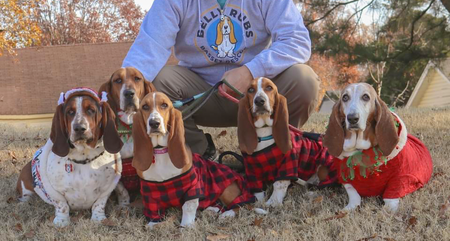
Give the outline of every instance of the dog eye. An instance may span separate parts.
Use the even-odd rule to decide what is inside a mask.
[[[369,101],[370,99],[369,95],[365,94],[362,96],[362,99],[365,101]]]
[[[247,92],[250,93],[254,93],[255,91],[256,90],[252,87],[250,88],[249,88]]]
[[[144,110],[148,110],[151,108],[146,104],[142,106],[142,109]]]
[[[67,113],[68,115],[73,116],[75,113],[75,111],[71,110],[70,109]]]
[[[168,104],[166,103],[162,103],[161,106],[162,109],[166,109],[168,106]]]
[[[91,115],[95,114],[95,110],[91,108],[89,108],[88,110],[87,108],[87,112],[90,116]]]
[[[273,89],[273,87],[269,85],[269,86],[266,87],[267,92],[268,91],[272,91]]]
[[[350,98],[346,93],[344,96],[343,94],[342,100],[343,102],[347,102]]]
[[[136,82],[140,81],[142,79],[136,76],[135,79]]]
[[[118,78],[120,79],[116,79],[115,82],[120,84],[121,82],[122,84],[122,79]]]

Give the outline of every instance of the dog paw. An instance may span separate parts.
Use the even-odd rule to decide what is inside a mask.
[[[278,207],[282,205],[282,201],[278,200],[279,199],[270,198],[266,203],[267,206],[274,207]]]
[[[106,218],[105,214],[97,213],[93,213],[91,219],[91,221],[96,222],[100,222],[106,219]]]
[[[253,211],[254,209],[255,213],[263,215],[267,215],[269,212],[263,209],[259,208],[254,208]]]
[[[220,219],[231,218],[236,216],[236,212],[235,214],[234,210],[230,210],[226,211],[219,215],[219,217]]]
[[[182,221],[180,224],[181,227],[186,228],[194,228],[195,226],[195,221]]]
[[[206,211],[211,211],[209,212],[219,213],[220,212],[220,208],[216,207],[209,207],[204,210]]]
[[[343,211],[352,211],[356,209],[356,208],[360,206],[360,204],[354,203],[350,203],[345,207],[344,207]]]
[[[159,222],[151,222],[147,223],[146,227],[151,229],[155,227],[155,226],[159,224]]]
[[[385,203],[384,207],[383,208],[390,212],[394,213],[398,210],[399,206],[399,200],[398,198],[396,199],[383,199]]]
[[[56,216],[53,221],[53,224],[57,227],[65,227],[69,225],[70,223],[70,218],[69,216],[65,217],[60,217]]]

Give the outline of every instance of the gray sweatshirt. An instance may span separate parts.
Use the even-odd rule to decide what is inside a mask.
[[[294,64],[307,62],[311,53],[311,44],[308,31],[304,25],[302,17],[292,0],[227,0],[222,12],[217,0],[155,0],[153,5],[143,20],[139,33],[122,64],[123,67],[134,67],[141,71],[147,80],[152,81],[163,67],[170,56],[172,46],[174,46],[175,56],[180,60],[179,65],[188,68],[199,75],[208,83],[212,85],[218,82],[226,71],[243,65],[247,66],[254,78],[262,76],[272,78]]]

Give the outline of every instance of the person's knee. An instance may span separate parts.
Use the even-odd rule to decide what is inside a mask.
[[[176,75],[176,67],[178,66],[167,66],[167,65],[163,67],[155,78],[152,83],[158,91],[165,89],[166,84],[171,81],[171,77],[172,79],[175,73]]]
[[[305,64],[297,64],[293,65],[287,69],[282,73],[283,77],[287,78],[293,81],[296,81],[296,83],[309,82],[313,83],[314,85],[318,85],[319,80],[318,76],[313,69],[309,66]]]

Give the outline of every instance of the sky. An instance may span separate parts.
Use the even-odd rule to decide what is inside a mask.
[[[152,5],[154,1],[155,0],[135,0],[136,3],[144,10],[148,11]]]

